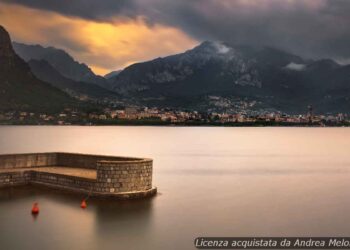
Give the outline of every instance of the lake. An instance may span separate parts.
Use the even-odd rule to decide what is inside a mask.
[[[88,207],[85,211],[79,207],[83,196],[39,187],[22,187],[0,190],[0,235],[1,249],[114,249],[129,250],[136,249],[165,250],[172,249],[181,250],[194,249],[194,238],[201,236],[350,236],[350,128],[255,128],[201,127],[137,127],[23,126],[0,126],[0,153],[14,153],[58,151],[145,157],[154,158],[154,185],[158,187],[159,194],[152,199],[127,201],[88,200]],[[39,201],[41,212],[35,220],[31,215],[30,210],[34,201]]]

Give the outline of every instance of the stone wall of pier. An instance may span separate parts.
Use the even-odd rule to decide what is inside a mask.
[[[61,166],[74,167],[93,169],[97,169],[97,162],[102,160],[109,161],[132,161],[139,160],[138,158],[122,157],[109,156],[93,155],[85,154],[63,153],[57,153],[57,165]]]
[[[33,154],[14,154],[0,155],[0,169],[9,168],[7,169],[20,168],[36,167],[47,166],[51,166],[56,165],[57,161],[57,153],[35,153]]]
[[[43,172],[39,172],[33,171],[31,175],[30,183],[34,184],[38,184],[46,186],[64,189],[73,191],[78,192],[86,193],[87,194],[93,191],[94,187],[96,183],[96,180],[85,178],[74,176],[65,175],[52,173]]]
[[[153,163],[152,159],[105,156],[64,153],[43,153],[40,154],[0,155],[0,187],[19,185],[23,185],[31,183],[66,189],[73,191],[77,191],[97,196],[112,196],[124,198],[134,198],[148,196],[156,193],[156,188],[152,188],[152,169]],[[46,167],[48,166],[54,166],[91,169],[91,171],[96,171],[97,178],[87,178],[62,174],[37,171],[31,168],[38,167]]]
[[[152,159],[147,159],[145,160],[135,161],[133,162],[101,161],[97,163],[97,176],[96,191],[101,192],[116,193],[123,192],[144,191],[152,188]]]
[[[9,186],[19,185],[23,185],[28,184],[31,180],[31,175],[32,175],[31,171],[22,171],[14,172],[8,171],[10,172],[6,172],[0,173],[0,187]]]

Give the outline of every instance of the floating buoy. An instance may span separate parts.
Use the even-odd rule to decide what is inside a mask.
[[[80,206],[81,206],[81,208],[85,209],[87,207],[87,203],[86,203],[85,199],[83,199]]]
[[[32,214],[35,215],[39,213],[39,210],[38,203],[34,203],[31,211]]]

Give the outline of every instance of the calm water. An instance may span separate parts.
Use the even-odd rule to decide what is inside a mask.
[[[194,249],[193,242],[195,237],[202,236],[350,236],[350,129],[344,128],[205,128],[159,127],[11,127],[1,126],[0,131],[0,153],[13,153],[59,151],[150,157],[154,159],[154,183],[159,189],[159,195],[149,200],[117,202],[90,200],[87,211],[79,208],[81,196],[40,188],[26,187],[0,191],[0,239],[1,249],[138,249],[166,250],[171,249]],[[35,201],[40,202],[41,212],[35,221],[30,214],[31,204]]]

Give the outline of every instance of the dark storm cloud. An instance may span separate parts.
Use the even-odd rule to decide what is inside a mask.
[[[63,0],[59,1],[47,0],[15,0],[11,1],[1,0],[7,2],[13,2],[27,6],[55,11],[63,14],[98,20],[110,20],[116,17],[129,17],[144,16],[149,24],[158,23],[179,27],[198,40],[218,40],[242,44],[265,45],[284,49],[302,55],[313,57],[329,57],[346,60],[350,58],[350,1],[346,0],[235,0],[99,0],[81,0],[75,1]]]
[[[4,0],[0,0],[0,2],[20,4],[29,7],[57,12],[66,15],[72,16],[76,16],[88,19],[102,20],[107,19],[115,15],[130,15],[132,16],[135,12],[136,7],[133,3],[133,0],[67,0]]]

